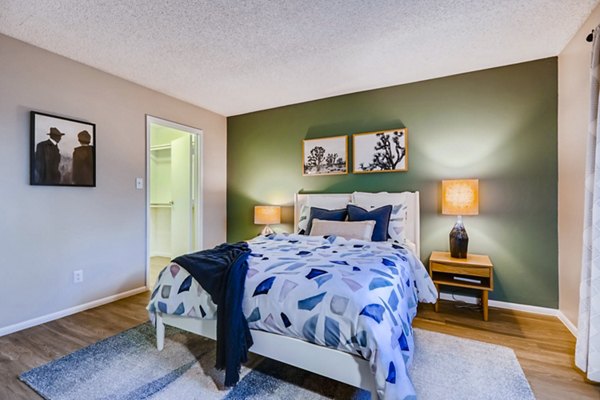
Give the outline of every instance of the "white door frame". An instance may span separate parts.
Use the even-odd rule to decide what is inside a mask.
[[[204,161],[203,152],[203,132],[201,129],[192,127],[157,117],[146,114],[146,190],[145,194],[146,200],[146,262],[145,277],[146,287],[150,289],[150,192],[150,160],[151,126],[155,124],[179,130],[195,135],[197,140],[194,149],[197,160],[197,169],[196,174],[197,182],[193,205],[196,208],[194,225],[196,228],[195,236],[196,240],[193,244],[197,250],[203,249],[203,172],[204,170],[203,165]]]

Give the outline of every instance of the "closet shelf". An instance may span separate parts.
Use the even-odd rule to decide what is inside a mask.
[[[150,203],[150,207],[153,208],[170,208],[173,206],[173,202],[171,201],[172,202],[162,203]]]
[[[150,149],[152,151],[170,150],[171,148],[171,144],[169,143],[166,144],[156,145],[151,146]]]

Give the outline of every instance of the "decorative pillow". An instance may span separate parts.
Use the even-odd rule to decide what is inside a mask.
[[[309,234],[312,229],[312,223],[313,219],[316,219],[332,221],[345,221],[347,216],[347,210],[345,209],[329,210],[321,208],[315,207],[311,207],[308,221],[307,228],[304,234]]]
[[[358,221],[373,220],[376,222],[372,236],[372,241],[386,241],[388,234],[388,227],[392,210],[392,206],[390,205],[384,206],[371,211],[368,211],[355,205],[348,204],[347,207],[349,221]]]
[[[352,195],[352,203],[367,210],[372,210],[387,205],[392,205],[392,210],[390,218],[390,222],[388,228],[388,234],[390,239],[403,243],[406,241],[406,235],[408,212],[406,193],[390,193],[384,192],[376,193],[354,192]]]
[[[351,194],[344,195],[342,196],[338,194],[334,195],[330,194],[313,194],[309,198],[305,198],[300,207],[300,212],[298,220],[298,224],[296,228],[298,233],[303,234],[303,233],[308,234],[308,223],[310,215],[310,207],[316,207],[324,209],[331,210],[346,208],[346,205],[353,199]]]
[[[354,222],[325,221],[315,218],[312,222],[312,228],[310,232],[310,236],[318,236],[333,235],[342,237],[346,239],[356,239],[370,241],[372,236],[375,225],[375,221],[369,220]]]
[[[310,209],[311,207],[307,205],[302,205],[302,207],[300,213],[298,222],[297,231],[300,234],[306,234],[307,232],[308,224],[310,213]]]

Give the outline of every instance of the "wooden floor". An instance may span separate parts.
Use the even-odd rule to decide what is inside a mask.
[[[490,308],[489,322],[483,322],[478,311],[472,308],[457,308],[455,304],[442,301],[439,314],[434,312],[431,305],[422,305],[413,326],[425,329],[507,346],[513,348],[538,400],[551,399],[591,399],[600,400],[600,386],[585,383],[583,376],[573,368],[573,358],[575,339],[557,318]],[[16,378],[19,374],[139,324],[147,320],[145,309],[150,293],[146,292],[120,301],[83,312],[0,338],[0,400],[40,399],[35,393]]]
[[[170,262],[170,258],[157,256],[155,256],[150,258],[149,282],[149,287],[153,287],[158,279],[158,276],[161,270],[167,266]]]
[[[0,400],[19,400],[42,399],[32,390],[17,379],[18,375],[34,367],[39,366],[101,340],[138,325],[148,320],[145,310],[149,297],[149,291],[113,303],[89,310],[35,327],[8,335],[0,337]]]

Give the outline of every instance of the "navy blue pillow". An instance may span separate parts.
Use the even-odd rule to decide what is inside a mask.
[[[392,205],[388,205],[369,211],[357,206],[350,204],[347,205],[348,219],[350,221],[359,221],[372,220],[376,222],[371,239],[373,241],[386,241],[388,237],[388,226],[392,209]]]
[[[306,231],[305,230],[305,234],[309,236],[312,228],[312,223],[313,219],[327,220],[332,221],[345,221],[347,216],[347,210],[345,209],[330,210],[314,207],[310,207],[310,213]]]

